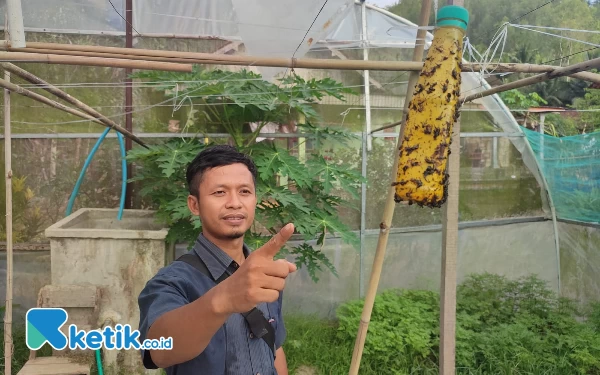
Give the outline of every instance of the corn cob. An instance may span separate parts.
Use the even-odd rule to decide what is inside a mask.
[[[407,201],[410,206],[415,203],[420,206],[439,207],[446,201],[448,180],[447,163],[450,147],[453,124],[459,118],[462,50],[462,31],[456,28],[441,28],[436,31],[418,80],[409,106],[403,138],[401,143],[395,187],[395,202]]]

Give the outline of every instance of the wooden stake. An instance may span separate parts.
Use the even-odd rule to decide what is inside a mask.
[[[460,99],[463,103],[498,93],[514,89],[531,85],[560,77],[572,75],[572,74],[600,67],[600,58],[596,58],[584,62],[560,68],[556,68],[550,72],[519,80],[477,93]]]
[[[40,85],[41,88],[53,94],[78,108],[88,114],[101,121],[105,125],[123,133],[129,133],[123,128],[112,120],[111,120],[84,103],[73,97],[67,93],[27,71],[10,63],[1,63],[0,65],[5,69],[15,74],[29,82],[35,84]],[[138,138],[139,144],[147,148],[147,146]],[[129,135],[125,135],[130,139]]]
[[[4,124],[5,154],[6,218],[6,242],[7,246],[6,253],[7,259],[6,282],[6,297],[5,306],[4,329],[5,374],[10,375],[11,371],[13,350],[12,329],[13,280],[13,243],[12,214],[12,162],[11,158],[12,154],[11,131],[11,103],[9,90],[4,90]],[[4,76],[8,82],[10,79],[10,73],[5,71]]]
[[[459,204],[460,140],[460,116],[454,124],[448,164],[449,183],[447,200],[442,209],[442,248],[440,294],[440,334],[439,357],[439,375],[455,375],[455,359],[456,307],[457,265],[458,241]],[[464,6],[464,0],[449,0],[448,5]]]
[[[67,57],[58,55],[14,52],[0,52],[0,61],[25,62],[55,64],[67,65],[88,66],[108,67],[119,68],[129,68],[143,70],[158,70],[165,71],[192,72],[192,65],[188,64],[182,64],[166,62],[131,61],[130,59],[114,59],[91,57],[83,57],[79,56]]]
[[[419,71],[413,71],[410,76],[404,106],[404,110],[403,121],[395,150],[394,165],[388,181],[388,192],[382,220],[380,226],[380,231],[369,283],[369,288],[367,292],[356,339],[349,375],[357,375],[359,370],[361,360],[369,324],[382,270],[391,224],[396,204],[394,200],[395,190],[391,183],[394,181],[398,165],[399,153],[397,151],[401,145],[406,122],[406,115],[419,75]],[[427,26],[431,9],[431,0],[422,0],[420,19],[419,26]],[[424,52],[424,44],[417,44],[413,52],[413,61],[418,62],[423,62]],[[425,29],[418,29],[416,39],[425,39],[426,33]]]
[[[102,125],[106,125],[99,119],[75,109],[69,107],[38,94],[11,83],[5,80],[0,79],[0,86],[4,88],[48,105],[54,108],[62,110],[66,112]],[[129,132],[125,129],[117,125],[116,127],[108,126],[110,127],[135,141],[142,146],[147,148],[147,146],[136,136]]]

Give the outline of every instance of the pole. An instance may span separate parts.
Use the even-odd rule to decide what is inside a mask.
[[[12,151],[11,136],[11,130],[10,91],[4,88],[4,124],[5,146],[5,173],[6,195],[6,239],[7,247],[6,296],[4,326],[4,335],[5,343],[4,347],[5,355],[5,375],[11,375],[11,369],[13,349],[12,332],[12,316],[13,272],[13,255],[12,210],[12,166],[11,155]],[[7,81],[10,80],[10,73],[5,70],[4,76]]]
[[[74,115],[94,122],[102,125],[106,125],[101,120],[75,109],[69,107],[26,89],[7,81],[3,79],[0,79],[0,86],[11,91],[30,98],[47,105]],[[130,137],[142,146],[147,147],[138,137],[128,132],[127,130],[117,126],[112,128],[118,131],[127,137]]]
[[[84,112],[98,119],[107,126],[111,127],[119,131],[124,129],[119,125],[113,121],[87,105],[51,84],[45,81],[31,73],[10,63],[0,63],[1,66],[6,70],[17,75],[27,81],[34,84],[41,86],[41,88],[53,94],[69,103],[74,105]],[[145,146],[142,142],[141,146]]]
[[[600,67],[600,58],[596,58],[594,59],[560,68],[554,69],[553,71],[537,75],[492,88],[460,99],[461,101],[466,102],[481,98],[498,93],[518,88],[532,85],[541,82],[565,76],[567,76],[587,70],[598,68]]]
[[[371,114],[370,91],[370,70],[364,70],[364,87],[366,119],[367,151],[371,151],[372,147],[371,126]],[[367,37],[367,28],[366,5],[365,0],[361,0],[362,2],[362,39],[364,48],[363,51],[363,61],[369,61],[369,55]]]
[[[357,375],[359,370],[362,355],[375,298],[377,293],[378,286],[382,268],[393,215],[396,204],[394,200],[395,188],[392,184],[394,180],[398,165],[399,153],[397,151],[401,146],[406,120],[406,113],[408,113],[408,106],[412,97],[419,75],[419,71],[414,71],[410,75],[404,106],[404,117],[394,154],[395,154],[394,164],[391,173],[388,177],[389,186],[382,221],[380,225],[380,232],[374,260],[372,268],[368,291],[366,297],[356,339],[349,375]],[[427,31],[421,28],[417,31],[415,47],[413,54],[413,61],[422,64],[424,52],[424,43],[417,43],[418,40],[424,40],[426,36]],[[431,0],[422,0],[421,11],[419,25],[423,27],[427,26],[432,2]]]
[[[126,68],[125,72],[126,76],[125,83],[126,81],[125,96],[125,110],[126,114],[125,121],[126,129],[133,134],[132,115],[133,94],[132,85],[132,80],[130,76],[132,73],[132,69]],[[126,48],[133,48],[132,22],[133,22],[132,18],[133,8],[132,0],[126,0],[125,7],[126,5]],[[132,184],[128,181],[126,186],[125,209],[132,209]],[[132,140],[126,137],[125,144],[126,154],[132,149]],[[129,180],[133,177],[131,163],[127,167],[127,179]]]
[[[79,56],[63,56],[56,54],[50,54],[22,52],[0,52],[0,61],[9,62],[26,62],[64,65],[87,66],[109,67],[116,68],[130,68],[142,70],[155,70],[181,72],[192,72],[193,69],[191,63],[186,64],[167,62],[143,61],[145,60],[136,61],[126,58],[112,58]]]
[[[384,61],[305,59],[272,58],[236,55],[229,55],[143,49],[134,49],[128,50],[127,48],[31,42],[27,43],[27,48],[13,48],[8,41],[0,41],[0,48],[16,53],[0,55],[0,60],[13,59],[10,61],[38,61],[58,64],[85,65],[115,67],[128,67],[127,60],[133,61],[138,60],[142,64],[131,64],[132,69],[163,70],[191,72],[191,66],[181,66],[181,64],[191,64],[253,66],[317,69],[356,70],[401,71],[421,71],[423,63],[419,61]],[[485,67],[496,72],[535,73],[551,72],[561,67],[548,65],[492,63]],[[600,74],[589,72],[579,71],[568,76],[595,83],[600,83]],[[74,63],[68,59],[60,59],[60,55],[80,57],[98,58],[92,63]],[[476,63],[463,63],[463,72],[479,71],[483,65]],[[36,54],[44,56],[26,60],[25,54],[29,53]],[[174,65],[158,66],[150,62],[166,62]],[[84,62],[88,60],[78,60]]]
[[[21,0],[7,0],[7,17],[9,34],[9,38],[11,45],[17,48],[24,48],[26,45],[25,33],[24,29],[22,8],[21,4]]]
[[[450,146],[451,154],[449,155],[448,166],[449,181],[447,202],[442,209],[442,248],[440,294],[440,322],[439,373],[443,375],[455,375],[455,350],[456,312],[457,259],[458,245],[459,186],[460,158],[460,116],[453,126],[452,142]],[[464,0],[449,0],[448,5],[464,6]]]

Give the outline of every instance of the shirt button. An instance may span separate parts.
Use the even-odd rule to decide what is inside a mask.
[[[251,332],[249,336],[252,340],[254,337],[253,332],[252,334]],[[259,375],[261,374],[256,374]]]

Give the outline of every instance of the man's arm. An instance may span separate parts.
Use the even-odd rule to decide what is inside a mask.
[[[222,305],[216,297],[219,292],[219,288],[215,287],[193,302],[175,309],[164,314],[153,323],[146,334],[148,339],[172,338],[172,350],[150,350],[149,354],[157,367],[164,368],[191,360],[203,352],[216,332],[225,322],[230,314],[223,310]]]
[[[286,357],[282,346],[276,351],[276,358],[274,364],[275,368],[277,372],[277,375],[288,375],[288,370]]]
[[[296,266],[282,259],[274,261],[273,258],[293,233],[293,225],[288,225],[261,247],[251,254],[234,274],[191,303],[185,303],[185,299],[180,290],[166,282],[156,282],[162,289],[141,297],[147,310],[152,310],[158,317],[147,329],[146,339],[172,338],[172,350],[153,350],[147,351],[156,366],[164,368],[191,360],[203,352],[214,335],[232,313],[248,311],[261,302],[273,302],[278,299],[285,285],[285,280],[290,272],[296,272]],[[158,313],[167,301],[181,306],[160,314]]]

